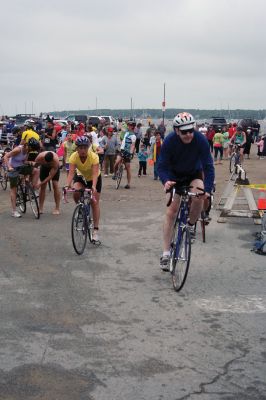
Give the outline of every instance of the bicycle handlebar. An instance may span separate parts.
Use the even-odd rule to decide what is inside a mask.
[[[172,202],[175,195],[176,194],[180,195],[180,196],[199,197],[204,195],[205,194],[205,190],[199,187],[197,187],[195,188],[201,192],[196,192],[196,193],[188,191],[194,186],[187,186],[177,187],[177,185],[174,185],[171,189],[167,190],[166,193],[170,193],[169,199],[167,203],[167,207],[169,207]]]
[[[65,203],[69,202],[67,200],[67,193],[88,193],[92,194],[92,190],[87,188],[82,189],[78,189],[72,188],[63,187],[62,189],[63,195],[63,199],[64,203]]]

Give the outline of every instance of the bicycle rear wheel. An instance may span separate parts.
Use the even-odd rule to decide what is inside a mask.
[[[87,241],[87,237],[88,233],[87,228],[87,220],[86,211],[84,205],[85,204],[78,204],[74,210],[72,218],[72,229],[71,227],[72,240],[73,246],[77,254],[81,255],[84,251]]]
[[[231,173],[233,173],[235,168],[236,160],[236,155],[237,154],[233,153],[230,158],[229,167],[230,174]]]
[[[116,177],[117,177],[116,180],[116,189],[118,189],[120,185],[123,173],[123,164],[121,163],[118,168],[117,174]]]
[[[20,210],[23,213],[27,212],[26,211],[26,200],[24,190],[24,188],[20,182],[17,186],[16,201],[16,205]]]
[[[31,185],[28,184],[27,187],[28,200],[30,203],[31,208],[34,215],[36,219],[39,219],[40,217],[39,207],[37,198],[35,193]]]
[[[172,280],[174,289],[178,292],[181,290],[185,283],[187,276],[189,268],[191,255],[191,239],[189,229],[186,227],[182,228],[179,228],[179,232],[174,249],[173,254],[173,262],[171,274],[172,274]]]

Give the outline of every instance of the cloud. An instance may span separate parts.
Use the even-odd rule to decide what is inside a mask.
[[[169,107],[181,106],[205,108],[216,108],[219,103],[231,103],[237,108],[265,108],[266,97],[264,93],[266,58],[264,50],[265,27],[264,20],[266,5],[263,0],[223,0],[217,1],[199,0],[136,0],[131,3],[119,0],[75,0],[38,1],[30,0],[12,0],[2,5],[0,32],[1,41],[0,90],[0,102],[2,109],[12,113],[24,107],[26,101],[38,104],[42,111],[51,110],[55,105],[57,109],[94,107],[96,95],[100,107],[128,108],[132,96],[136,107],[161,107],[163,83],[167,83],[167,103]]]

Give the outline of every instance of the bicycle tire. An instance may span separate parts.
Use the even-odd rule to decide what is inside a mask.
[[[183,228],[178,227],[177,232],[181,229],[180,235],[177,234],[177,240],[176,240],[172,257],[173,257],[173,262],[171,274],[172,276],[172,281],[174,289],[178,293],[183,287],[187,278],[190,263],[191,253],[191,238],[189,229],[186,226]]]
[[[235,169],[236,159],[236,155],[237,154],[233,153],[230,158],[229,167],[230,174],[231,173],[233,173]]]
[[[6,171],[3,168],[3,176],[1,173],[1,177],[0,179],[1,185],[3,190],[6,190],[7,188],[8,175]]]
[[[23,214],[24,213],[26,212],[26,201],[24,189],[23,185],[20,182],[17,186],[16,203],[17,206]]]
[[[88,204],[87,215],[87,227],[88,235],[90,243],[92,243],[93,239],[92,237],[94,229],[94,224],[93,219],[91,215],[91,208],[90,204]]]
[[[206,221],[205,212],[201,212],[200,222],[201,226],[202,240],[204,244],[206,241]]]
[[[38,219],[40,218],[40,214],[38,201],[35,193],[31,185],[29,183],[27,186],[27,192],[28,200],[30,203],[31,209],[36,219]]]
[[[118,189],[120,185],[122,179],[123,171],[123,165],[122,162],[118,168],[116,182],[116,189]]]
[[[86,211],[84,205],[85,204],[78,204],[75,208],[73,213],[72,220],[71,230],[72,242],[74,249],[78,255],[79,255],[83,254],[87,241],[87,237],[88,233],[87,228],[87,220]]]

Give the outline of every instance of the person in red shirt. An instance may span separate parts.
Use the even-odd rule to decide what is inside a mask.
[[[234,124],[229,123],[228,130],[229,135],[229,139],[231,139],[234,135],[237,129],[237,123],[232,123]],[[229,146],[229,150],[228,155],[230,158],[232,151],[233,145],[230,141]]]
[[[208,141],[210,148],[212,154],[213,151],[213,138],[215,134],[215,130],[214,130],[213,126],[209,126],[206,134],[206,137]]]

